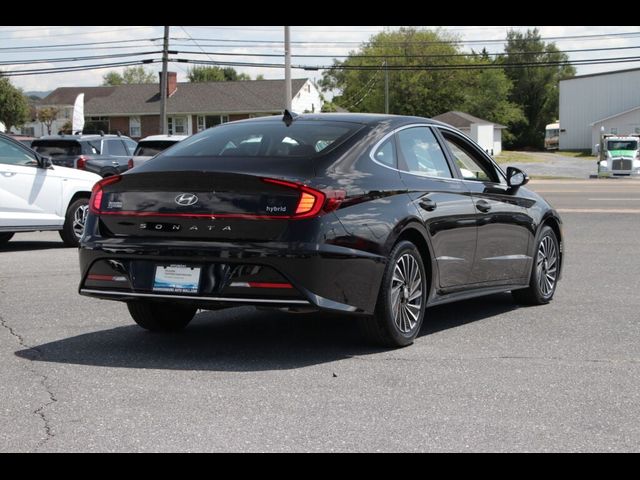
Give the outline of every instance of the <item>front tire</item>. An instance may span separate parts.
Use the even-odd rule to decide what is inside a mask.
[[[415,245],[408,241],[401,241],[393,249],[384,273],[374,316],[360,319],[363,331],[370,341],[378,345],[389,347],[403,347],[412,344],[420,331],[425,315],[428,283],[421,255]]]
[[[188,325],[195,315],[197,309],[193,307],[184,307],[173,305],[166,303],[159,303],[140,301],[133,301],[126,303],[132,319],[141,327],[152,332],[173,332],[182,330]]]
[[[12,232],[8,232],[4,233],[0,233],[0,246],[1,246],[7,243],[14,235],[14,233]]]
[[[531,275],[530,283],[528,288],[512,291],[512,295],[517,303],[524,305],[540,305],[549,303],[553,298],[557,285],[560,263],[560,251],[558,241],[555,233],[552,228],[545,226],[541,231],[537,242],[536,255]]]
[[[63,228],[60,232],[60,235],[66,247],[78,247],[79,241],[82,236],[88,212],[89,198],[80,198],[75,201],[68,207]]]

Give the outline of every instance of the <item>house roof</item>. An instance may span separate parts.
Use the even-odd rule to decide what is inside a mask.
[[[636,107],[608,116],[590,123],[590,126],[593,126],[599,123],[618,117],[637,110],[640,110],[640,106],[636,106]]]
[[[506,126],[473,116],[467,113],[458,111],[450,111],[431,118],[446,123],[457,128],[470,128],[471,124],[492,124],[496,128],[502,129],[507,128]]]
[[[167,99],[167,110],[169,114],[184,113],[230,113],[275,112],[282,110],[284,86],[284,80],[256,80],[252,81],[228,81],[197,83],[178,83],[176,92]],[[59,103],[73,104],[78,93],[85,93],[84,115],[115,115],[158,114],[160,110],[160,101],[159,84],[137,84],[108,87],[62,87],[55,90],[45,99],[45,103],[52,103],[49,99],[55,100]],[[292,90],[294,97],[308,79],[292,79]]]

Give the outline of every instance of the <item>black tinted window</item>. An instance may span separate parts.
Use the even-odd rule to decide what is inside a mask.
[[[34,140],[31,147],[37,152],[44,156],[54,157],[59,156],[73,156],[80,155],[82,152],[80,143],[73,140]]]
[[[251,122],[221,125],[204,131],[181,142],[163,155],[170,156],[251,157],[256,156],[279,157],[314,157],[340,144],[359,129],[361,125],[344,122],[298,121],[287,127],[283,122]]]
[[[178,143],[174,141],[144,141],[139,143],[134,153],[135,156],[153,156],[163,151],[176,143]]]
[[[125,156],[129,155],[122,141],[114,139],[115,140],[106,140],[106,146],[107,154],[117,156]]]

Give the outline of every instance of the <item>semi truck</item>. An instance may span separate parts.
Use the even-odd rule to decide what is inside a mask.
[[[598,154],[598,177],[625,176],[640,176],[640,134],[629,134],[625,135],[607,134],[601,134],[600,143],[595,147]]]

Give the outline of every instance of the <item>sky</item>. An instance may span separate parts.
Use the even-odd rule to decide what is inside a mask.
[[[0,26],[0,69],[6,71],[22,71],[37,68],[109,63],[160,57],[158,53],[130,57],[87,59],[77,62],[51,63],[46,60],[75,57],[107,56],[146,52],[158,52],[162,47],[163,26]],[[170,26],[170,49],[182,52],[169,56],[175,58],[194,58],[217,62],[283,63],[283,50],[284,26]],[[613,36],[592,38],[572,38],[553,40],[560,50],[628,47],[620,50],[577,52],[568,53],[571,60],[606,58],[635,57],[637,61],[594,65],[581,65],[576,67],[578,75],[640,67],[640,26],[538,26],[542,37],[558,37],[614,34]],[[344,55],[377,33],[386,29],[397,30],[399,26],[291,26],[292,54],[319,55]],[[102,84],[102,75],[111,70],[122,71],[125,67],[108,67],[97,70],[17,76],[11,76],[12,83],[26,91],[47,91],[63,86],[96,86]],[[502,42],[481,43],[485,40],[503,40],[510,29],[524,31],[535,26],[450,26],[440,28],[458,36],[462,42],[479,42],[462,46],[465,51],[486,49],[491,53],[501,52],[504,46]],[[253,78],[260,73],[267,79],[284,77],[284,70],[280,68],[237,66],[236,71],[247,73]],[[292,65],[331,65],[332,58],[307,57],[292,59]],[[168,70],[178,72],[178,81],[186,81],[188,64],[171,62]],[[321,78],[322,71],[293,69],[292,78]],[[146,65],[150,70],[161,70],[161,63]],[[253,53],[276,55],[271,57],[258,57],[244,56]],[[44,63],[28,64],[24,62],[44,59]],[[220,55],[220,53],[244,54],[240,56]]]

